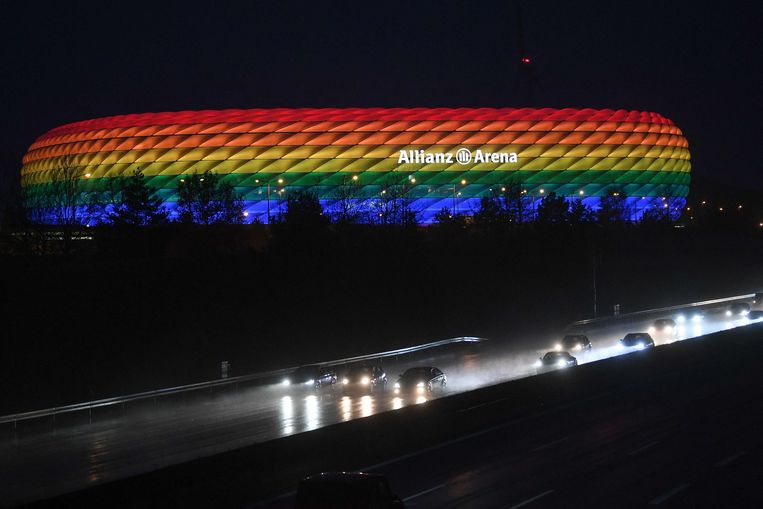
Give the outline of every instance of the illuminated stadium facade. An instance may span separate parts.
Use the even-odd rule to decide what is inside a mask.
[[[297,189],[314,193],[328,212],[348,196],[360,210],[374,211],[389,189],[397,188],[421,223],[429,223],[442,208],[467,215],[478,209],[480,198],[516,188],[530,211],[550,192],[598,209],[601,198],[616,192],[625,194],[627,215],[636,220],[648,209],[668,206],[677,210],[684,206],[690,179],[690,156],[687,142],[678,127],[660,114],[639,111],[582,109],[363,108],[359,109],[258,109],[134,114],[81,121],[56,128],[36,139],[23,159],[22,184],[27,192],[48,193],[59,167],[75,167],[80,204],[98,202],[110,183],[140,170],[170,212],[175,215],[178,182],[186,175],[212,171],[234,186],[244,203],[247,219],[265,222],[282,210],[288,193]],[[91,212],[85,212],[86,222],[98,222]]]

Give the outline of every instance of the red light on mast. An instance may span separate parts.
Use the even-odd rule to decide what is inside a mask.
[[[528,57],[522,57],[521,59],[521,63],[525,65],[529,65],[531,63],[531,59]]]

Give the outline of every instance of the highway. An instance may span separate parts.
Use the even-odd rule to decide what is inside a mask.
[[[150,403],[137,411],[94,416],[92,423],[86,421],[52,427],[50,423],[16,430],[15,437],[5,427],[0,444],[0,502],[4,507],[49,497],[235,449],[414,404],[426,404],[428,398],[437,398],[534,374],[533,362],[560,339],[560,333],[544,332],[530,338],[516,338],[511,342],[490,341],[486,347],[462,351],[442,350],[399,362],[387,361],[384,366],[389,378],[389,390],[370,394],[346,394],[338,387],[316,390],[279,384],[247,388],[169,402]],[[392,479],[412,505],[450,507],[445,501],[458,499],[458,493],[482,493],[482,484],[502,485],[486,479],[501,472],[514,478],[530,477],[554,464],[577,464],[569,459],[579,457],[581,473],[596,461],[582,446],[593,441],[590,432],[607,416],[583,415],[580,422],[561,435],[557,427],[534,431],[534,441],[521,450],[505,451],[486,463],[484,456],[469,457],[468,450],[459,452],[470,467],[453,470],[435,456],[408,459],[438,464],[427,479]],[[628,332],[645,331],[656,317],[644,315],[635,320],[626,318],[583,326],[595,347],[591,353],[577,356],[581,365],[623,353],[617,346],[618,339]],[[400,398],[390,389],[397,376],[409,366],[433,364],[447,372],[448,388],[426,397]],[[687,321],[680,329],[676,341],[749,324],[747,317],[725,317],[725,305],[708,312],[701,322]],[[653,433],[637,438],[622,431],[620,450],[635,450],[646,444],[668,439],[660,422],[643,421],[639,426],[653,426]],[[564,492],[562,485],[527,480],[520,483],[530,489],[527,493],[511,493],[511,500],[534,496],[532,491],[555,490],[542,496],[552,500]],[[644,457],[665,450],[661,447],[643,451]],[[478,440],[498,440],[505,430]],[[624,430],[639,423],[627,419],[621,423]],[[498,493],[491,500],[508,500],[506,493]],[[733,427],[721,427],[733,439]],[[730,463],[743,463],[744,454]],[[419,495],[421,485],[430,490]],[[483,507],[484,499],[471,506]],[[474,475],[487,467],[484,475]],[[531,426],[528,421],[517,426]]]

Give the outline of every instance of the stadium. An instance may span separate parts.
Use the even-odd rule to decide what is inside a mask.
[[[211,171],[230,183],[243,201],[246,221],[271,222],[281,212],[290,191],[307,191],[316,195],[327,212],[349,201],[372,220],[392,194],[405,202],[420,223],[430,223],[442,209],[466,215],[478,210],[481,197],[515,192],[530,214],[552,192],[571,201],[579,200],[596,211],[603,197],[622,192],[628,216],[635,221],[652,208],[682,209],[688,193],[691,167],[688,144],[678,126],[658,113],[607,109],[459,108],[388,108],[290,109],[283,108],[131,114],[81,121],[57,127],[37,138],[24,157],[21,178],[26,195],[43,196],[52,192],[57,170],[65,166],[76,168],[77,206],[88,224],[100,220],[93,203],[105,202],[104,192],[116,181],[140,170],[172,216],[176,216],[177,185],[186,175]]]

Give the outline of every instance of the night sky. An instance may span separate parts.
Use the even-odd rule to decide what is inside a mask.
[[[46,130],[67,122],[117,114],[188,109],[267,107],[463,106],[516,107],[526,106],[618,108],[656,111],[675,121],[689,139],[694,174],[705,179],[737,183],[741,187],[763,188],[761,161],[763,86],[762,2],[521,2],[527,52],[533,60],[540,87],[531,101],[520,79],[516,2],[502,1],[303,2],[180,2],[176,3],[3,1],[0,26],[2,60],[2,140],[0,166],[6,187],[14,184],[25,148]]]

